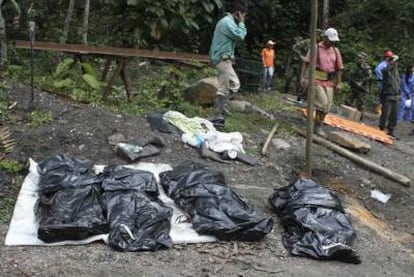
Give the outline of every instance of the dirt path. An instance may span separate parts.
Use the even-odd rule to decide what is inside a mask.
[[[113,251],[101,243],[75,247],[4,247],[4,238],[7,231],[7,223],[0,226],[1,241],[0,246],[0,276],[411,276],[414,269],[413,251],[414,247],[413,234],[414,219],[413,188],[406,188],[364,169],[320,146],[314,148],[315,160],[314,179],[336,191],[343,201],[345,207],[352,217],[357,236],[354,247],[361,255],[362,265],[351,265],[333,261],[323,262],[290,256],[281,243],[282,228],[276,216],[271,212],[267,199],[274,189],[289,184],[303,166],[305,140],[299,137],[283,134],[275,134],[289,143],[291,147],[287,150],[279,150],[269,147],[269,157],[259,159],[259,164],[255,167],[238,164],[224,165],[200,159],[196,151],[182,144],[180,138],[166,134],[159,134],[166,140],[166,147],[160,155],[144,161],[177,164],[188,159],[201,162],[224,172],[228,185],[252,202],[264,214],[272,215],[275,221],[274,230],[264,240],[254,243],[226,242],[192,245],[176,245],[173,249],[147,253],[122,253]],[[67,153],[92,160],[100,164],[126,164],[113,151],[107,141],[108,136],[121,132],[128,138],[150,137],[152,133],[144,117],[121,115],[84,105],[69,103],[45,93],[37,92],[36,109],[52,112],[54,121],[35,129],[28,127],[26,109],[30,95],[28,88],[18,86],[10,92],[10,101],[17,101],[17,106],[10,111],[14,123],[9,126],[18,144],[11,156],[24,162],[30,157],[40,161],[53,153]],[[357,137],[371,144],[371,151],[366,157],[414,180],[412,149],[414,145],[414,138],[408,136],[413,124],[400,124],[395,133],[402,138],[392,146],[387,146],[361,137]],[[248,147],[258,146],[265,141],[266,135],[257,129],[257,133],[248,134],[246,141]],[[385,205],[369,197],[371,188],[392,194],[390,201]],[[289,120],[303,126],[306,121],[297,115],[279,115],[275,113],[277,119]],[[9,188],[10,193],[18,192]],[[375,125],[374,121],[366,123]]]

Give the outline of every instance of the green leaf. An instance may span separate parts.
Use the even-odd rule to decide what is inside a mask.
[[[133,6],[137,6],[138,4],[138,0],[128,0],[127,3],[127,5]]]
[[[56,69],[54,73],[55,78],[56,77],[60,75],[65,72],[65,71],[69,69],[70,66],[74,63],[74,59],[70,58],[67,58],[60,62]]]
[[[97,80],[97,74],[94,68],[90,63],[84,63],[86,62],[82,63],[81,64],[81,65],[83,69],[86,73],[91,75],[95,77]]]
[[[90,74],[83,74],[82,77],[85,82],[91,87],[94,89],[99,89],[101,86],[100,82],[98,81],[96,77]]]
[[[223,5],[221,0],[214,0],[218,9],[221,9]]]
[[[68,88],[72,87],[74,83],[72,79],[68,78],[65,79],[61,80],[58,80],[53,83],[53,85],[56,89],[57,88]]]

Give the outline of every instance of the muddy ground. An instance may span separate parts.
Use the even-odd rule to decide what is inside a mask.
[[[255,157],[259,159],[259,165],[252,167],[239,163],[227,165],[201,159],[195,149],[184,146],[179,137],[170,134],[158,133],[167,142],[162,154],[144,161],[168,163],[174,166],[188,159],[197,161],[224,172],[227,184],[254,204],[264,214],[271,215],[275,222],[273,231],[261,241],[252,243],[238,242],[226,242],[186,245],[175,245],[172,249],[146,253],[123,253],[114,251],[101,243],[73,247],[4,247],[4,240],[8,227],[6,223],[0,225],[0,276],[411,276],[414,269],[414,222],[413,187],[407,188],[363,168],[321,146],[315,145],[313,153],[315,162],[313,175],[315,180],[337,192],[351,216],[357,235],[354,246],[361,256],[362,264],[356,265],[333,261],[325,262],[290,256],[281,243],[282,226],[271,210],[267,200],[275,188],[287,185],[297,177],[303,167],[305,152],[305,139],[290,133],[284,132],[274,135],[290,143],[290,149],[277,151],[274,146],[270,146],[268,157],[261,157],[259,153],[267,134],[263,129],[244,135],[246,148],[256,149]],[[7,124],[18,144],[9,156],[24,162],[30,157],[39,161],[54,153],[66,153],[94,161],[98,164],[126,164],[124,160],[116,155],[106,139],[113,134],[121,133],[128,138],[150,137],[153,133],[144,117],[115,114],[101,109],[66,101],[49,94],[36,91],[35,106],[37,110],[50,111],[53,115],[53,121],[36,128],[29,127],[27,119],[30,89],[22,86],[17,86],[10,90],[9,103],[18,102],[10,112],[13,124]],[[414,124],[405,123],[398,126],[396,133],[399,138],[392,147],[358,136],[359,139],[371,145],[371,151],[365,157],[414,180],[414,137],[408,135]],[[300,114],[283,114],[273,111],[277,120],[284,120],[301,127],[305,127],[305,118]],[[371,198],[369,193],[373,188],[392,195],[390,200],[385,204]],[[0,189],[2,197],[16,197],[20,184],[14,186],[5,184]],[[377,121],[373,120],[364,123],[375,125]]]

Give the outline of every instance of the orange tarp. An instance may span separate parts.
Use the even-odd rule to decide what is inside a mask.
[[[377,128],[354,121],[329,113],[325,116],[324,123],[326,124],[335,127],[357,134],[379,141],[388,144],[393,144],[393,138]],[[307,110],[305,108],[303,113],[307,114]]]

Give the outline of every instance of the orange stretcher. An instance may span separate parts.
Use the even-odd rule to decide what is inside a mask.
[[[383,131],[377,128],[354,121],[344,118],[330,113],[325,116],[324,123],[330,126],[336,127],[341,129],[370,138],[377,141],[383,142],[383,143],[392,145],[394,141],[392,137],[388,135]],[[307,110],[303,109],[306,116],[307,114]]]

